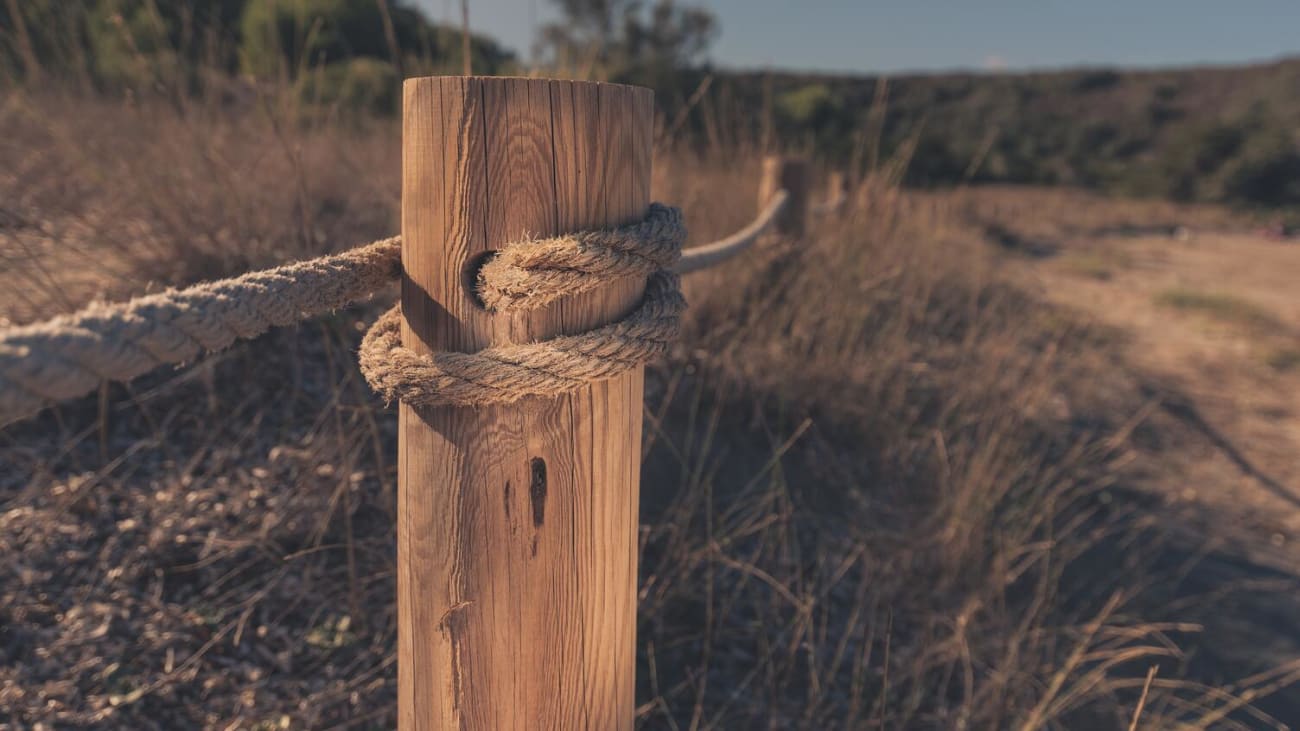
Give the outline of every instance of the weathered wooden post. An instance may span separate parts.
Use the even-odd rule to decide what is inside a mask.
[[[398,608],[399,728],[406,731],[545,729],[629,729],[633,726],[639,476],[644,370],[640,369],[559,397],[481,408],[401,408],[399,449]],[[490,252],[515,239],[630,223],[646,214],[650,189],[653,95],[646,89],[608,84],[532,79],[445,77],[409,79],[404,86],[402,211],[404,344],[419,351],[476,351],[492,344],[523,342],[589,329],[622,317],[640,301],[645,282],[632,279],[531,312],[495,316],[480,307],[471,288],[474,271]]]
[[[791,237],[801,237],[805,231],[809,204],[809,169],[808,162],[802,158],[775,156],[766,156],[763,161],[762,175],[758,196],[758,206],[760,211],[768,203],[776,192],[783,189],[789,194],[789,200],[776,222],[776,230],[783,235]]]

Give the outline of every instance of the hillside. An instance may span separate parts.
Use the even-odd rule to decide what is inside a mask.
[[[696,66],[694,56],[633,56],[623,62],[543,69],[527,66],[493,39],[475,35],[470,45],[475,73],[560,76],[576,74],[655,87],[667,135],[713,147],[737,143],[770,148],[777,139],[865,170],[886,166],[911,186],[943,186],[965,182],[1070,185],[1120,194],[1281,208],[1300,204],[1300,57],[1252,66],[1131,71],[1104,68],[1026,73],[955,73],[889,77],[722,71]],[[94,88],[105,94],[198,94],[229,86],[286,82],[305,101],[390,114],[396,111],[401,77],[462,72],[460,32],[430,21],[416,4],[352,0],[304,0],[292,11],[268,0],[229,0],[209,5],[189,3],[155,4],[138,0],[33,1],[0,8],[0,83],[59,79],[79,89]]]
[[[766,115],[753,113],[770,105],[776,140],[803,140],[822,156],[871,165],[872,158],[907,157],[906,182],[917,185],[948,185],[965,181],[1073,185],[1129,195],[1164,196],[1176,199],[1282,206],[1300,204],[1300,58],[1253,66],[1145,71],[1098,69],[1030,73],[918,75],[891,78],[747,73],[719,75],[712,84],[711,99],[694,115],[697,129],[707,130],[713,117],[748,119],[749,133],[760,139]]]

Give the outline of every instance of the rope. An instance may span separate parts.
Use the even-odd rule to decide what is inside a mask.
[[[95,304],[75,314],[0,332],[0,426],[33,415],[52,403],[93,393],[104,380],[128,381],[165,364],[178,364],[195,359],[201,352],[222,350],[240,338],[252,338],[274,327],[292,324],[366,297],[400,274],[400,241],[395,237],[347,252],[184,289],[171,290],[113,305]]]
[[[365,298],[400,275],[400,239],[390,238],[344,253],[110,305],[100,304],[42,323],[0,331],[0,426],[33,415],[52,403],[91,394],[104,380],[128,381],[162,365],[185,363],[208,351],[222,350],[238,339],[256,337],[273,327],[289,325]],[[536,344],[490,349],[479,354],[445,354],[430,363],[446,372],[445,379],[432,375],[413,352],[391,348],[395,313],[389,312],[367,337],[362,363],[382,394],[423,403],[480,404],[566,390],[592,379],[607,378],[659,354],[677,333],[677,320],[684,306],[673,276],[652,274],[643,305],[626,320],[582,334]],[[535,308],[560,297],[592,289],[610,278],[657,272],[675,262],[686,234],[678,210],[655,204],[644,221],[621,229],[529,241],[506,246],[501,265],[482,267],[479,297],[489,296],[498,310]],[[377,344],[386,344],[403,367],[386,367],[378,361]],[[406,376],[429,377],[423,387],[402,379]],[[440,384],[446,387],[447,396],[431,395]],[[492,373],[482,370],[492,357]]]
[[[576,295],[597,288],[613,278],[650,275],[675,263],[680,255],[684,226],[680,210],[654,203],[642,222],[614,231],[593,231],[541,240],[530,240],[507,245],[479,270],[477,292],[485,307],[493,311],[538,308],[563,297]]]
[[[706,245],[693,247],[685,252],[673,270],[680,274],[686,274],[710,267],[733,257],[746,250],[769,228],[786,206],[789,198],[788,192],[782,190],[777,192],[754,221],[743,229],[729,237]]]
[[[536,343],[490,347],[475,353],[441,352],[425,356],[400,345],[400,305],[381,317],[363,339],[359,362],[368,383],[390,403],[395,400],[414,406],[475,406],[514,402],[528,396],[556,395],[572,391],[595,380],[611,378],[663,354],[677,335],[685,305],[677,277],[665,269],[677,261],[686,233],[679,210],[654,203],[645,221],[615,230],[585,233],[510,244],[479,270],[477,293],[489,311],[533,310],[559,298],[595,289],[615,277],[649,274],[645,295],[638,309],[620,321],[576,335],[556,337]]]
[[[390,402],[399,401],[414,406],[480,406],[496,403],[511,403],[528,396],[546,396],[570,392],[593,381],[610,378],[664,354],[679,332],[680,317],[686,306],[676,275],[660,269],[650,277],[644,298],[638,309],[620,321],[573,336],[561,336],[532,344],[495,346],[474,353],[440,352],[425,357],[400,345],[401,308],[395,307],[384,314],[364,337],[360,355],[361,368],[370,386]]]
[[[648,276],[646,294],[638,309],[620,321],[587,332],[530,344],[495,346],[476,353],[440,353],[426,357],[400,346],[400,308],[387,311],[364,337],[359,361],[370,384],[386,398],[421,405],[479,405],[514,401],[525,396],[564,393],[593,380],[608,378],[661,355],[676,336],[684,306],[676,275],[707,268],[747,250],[769,228],[788,203],[787,191],[779,191],[752,223],[730,237],[680,253],[685,231],[680,210],[653,203],[645,220],[621,229],[580,233],[508,244],[480,270],[476,291],[490,311],[534,309],[561,298],[589,291],[615,277]],[[343,253],[114,304],[94,304],[78,313],[0,332],[0,427],[33,415],[52,403],[91,394],[105,381],[128,381],[163,365],[184,363],[233,343],[337,309],[369,296],[401,273],[401,241],[397,236]]]

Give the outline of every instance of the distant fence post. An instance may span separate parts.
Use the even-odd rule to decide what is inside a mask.
[[[838,201],[837,212],[847,209],[848,205],[847,199],[850,189],[847,176],[841,171],[831,171],[828,176],[827,182],[826,199],[829,203]]]
[[[802,158],[775,156],[766,156],[763,161],[762,177],[760,182],[758,206],[760,211],[768,203],[776,192],[783,189],[789,194],[788,203],[776,221],[776,230],[783,235],[796,238],[802,236],[805,230],[809,204],[809,175],[808,162]]]
[[[479,408],[401,408],[399,418],[398,601],[398,712],[401,731],[540,729],[631,730],[634,721],[638,503],[644,372],[640,368],[560,397]],[[647,211],[650,189],[653,95],[648,89],[586,82],[470,77],[408,79],[404,85],[402,211],[404,344],[418,350],[476,351],[492,344],[523,342],[589,329],[624,316],[642,297],[644,281],[620,279],[601,290],[522,314],[494,315],[480,308],[471,289],[475,267],[493,250],[529,234],[540,236],[633,222]]]

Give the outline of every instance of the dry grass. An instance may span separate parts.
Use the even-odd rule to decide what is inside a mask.
[[[1145,401],[1101,338],[1007,282],[996,252],[956,198],[911,194],[871,182],[859,190],[847,219],[690,282],[697,303],[683,347],[648,376],[639,655],[639,720],[645,728],[1258,728],[1267,717],[1255,707],[1295,679],[1295,665],[1263,654],[1234,663],[1212,661],[1198,638],[1214,594],[1252,576],[1197,583],[1186,578],[1211,552],[1154,506],[1128,496],[1129,464]],[[352,361],[360,330],[375,312],[365,308],[269,335],[186,370],[111,389],[105,410],[88,398],[0,434],[0,728],[391,728],[394,698],[394,417],[367,393]],[[5,218],[0,229],[5,314],[20,321],[106,293],[118,296],[362,242],[393,230],[398,181],[396,126],[308,123],[271,103],[177,110],[150,103],[13,97],[6,107],[0,153]],[[753,160],[720,147],[703,156],[662,151],[655,196],[685,205],[697,242],[729,231],[753,215]]]
[[[1062,265],[1076,275],[1107,281],[1133,266],[1133,261],[1120,250],[1098,247],[1090,250],[1066,252],[1062,257]]]
[[[997,225],[1013,230],[1017,236],[1029,239],[1036,238],[1058,243],[1065,237],[1085,240],[1121,236],[1192,234],[1240,227],[1245,217],[1225,207],[1203,205],[1193,206],[1158,200],[1130,200],[1065,188],[1036,188],[1021,186],[991,186],[965,189],[941,196],[955,214],[974,224],[984,226]]]
[[[186,99],[173,103],[151,98],[107,102],[76,97],[31,97],[14,90],[0,107],[0,159],[0,223],[6,238],[0,288],[6,292],[0,316],[19,322],[70,308],[93,297],[120,297],[163,284],[183,284],[266,266],[388,235],[395,227],[399,159],[392,122],[356,123],[341,137],[341,126],[273,97]]]
[[[998,218],[1008,230],[1045,232],[1057,245],[1053,255],[1040,258],[1003,255],[1008,274],[1075,317],[1104,324],[1122,360],[1121,372],[1142,379],[1142,391],[1157,404],[1142,430],[1141,445],[1161,445],[1153,454],[1138,453],[1151,463],[1141,487],[1169,499],[1191,501],[1218,517],[1216,534],[1247,532],[1271,537],[1278,546],[1293,545],[1300,527],[1300,466],[1294,458],[1300,446],[1300,382],[1293,364],[1300,325],[1300,299],[1296,296],[1293,273],[1300,264],[1300,249],[1259,232],[1251,217],[1217,209],[1181,206],[1155,207],[1148,218],[1164,229],[1116,228],[1108,223],[1105,208],[1081,195],[1077,208],[1094,216],[1091,222],[1078,213],[1070,227],[1050,218],[1069,205],[1049,205],[1050,198],[1068,201],[1073,193],[1024,193],[1027,201],[1042,200],[1043,213],[1021,205],[1016,218]],[[1007,207],[1007,190],[965,191],[969,221],[994,219],[993,210]],[[1123,266],[1108,267],[1108,277],[1084,276],[1079,260],[1123,258]],[[1116,203],[1117,215],[1122,213],[1133,205]]]

